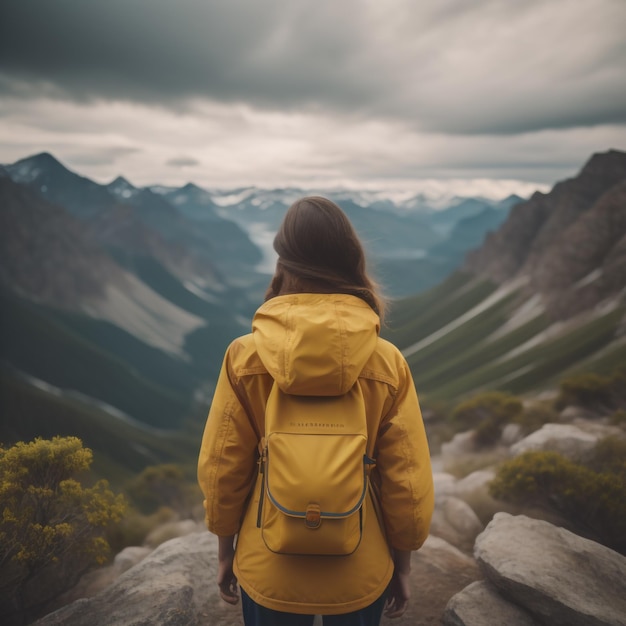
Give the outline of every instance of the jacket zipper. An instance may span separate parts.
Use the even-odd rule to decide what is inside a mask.
[[[265,490],[265,478],[264,480],[266,457],[266,448],[264,448],[262,454],[259,458],[259,479],[262,481],[261,484],[259,500],[257,516],[257,528],[261,528],[262,514]]]

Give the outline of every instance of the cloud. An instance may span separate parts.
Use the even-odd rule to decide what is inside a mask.
[[[371,119],[403,124],[416,131],[435,133],[510,135],[554,129],[626,123],[626,46],[623,34],[626,12],[624,0],[595,0],[593,5],[575,0],[507,2],[452,0],[397,0],[392,4],[362,0],[322,3],[311,0],[253,2],[249,0],[109,0],[102,2],[31,0],[27,2],[5,2],[0,37],[0,58],[4,59],[0,92],[17,98],[44,96],[81,102],[122,101],[165,106],[183,115],[198,101],[247,106],[260,111],[340,117],[357,125]]]
[[[200,165],[200,161],[196,158],[183,156],[169,159],[166,161],[166,165],[173,167],[180,168],[184,168],[193,166]]]
[[[352,119],[346,116],[317,113],[262,111],[249,106],[192,101],[187,112],[173,114],[166,109],[136,103],[99,101],[89,104],[45,99],[25,101],[8,98],[0,101],[0,133],[3,137],[0,159],[4,164],[47,149],[74,170],[105,184],[121,174],[137,185],[159,184],[180,185],[190,180],[205,187],[235,187],[243,184],[270,187],[294,186],[324,188],[343,186],[373,189],[419,189],[436,179],[466,179],[465,184],[444,182],[452,188],[476,189],[466,180],[483,179],[480,189],[492,187],[492,195],[529,192],[528,184],[549,184],[575,174],[592,152],[626,146],[626,127],[610,125],[573,129],[556,129],[516,135],[450,135],[443,133],[423,133],[400,120]],[[485,179],[497,179],[504,182],[492,184]]]

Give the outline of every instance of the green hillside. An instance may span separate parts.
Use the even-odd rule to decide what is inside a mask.
[[[187,435],[179,431],[163,431],[123,420],[96,406],[87,399],[67,394],[59,395],[57,391],[41,389],[6,369],[0,369],[0,443],[8,445],[18,441],[29,441],[36,437],[50,438],[56,435],[79,437],[94,453],[93,471],[96,477],[104,477],[116,484],[120,485],[148,465],[173,462],[185,466],[195,464],[199,447],[199,436]]]
[[[596,314],[581,316],[565,323],[556,323],[539,311],[514,324],[509,322],[527,299],[520,290],[496,291],[496,286],[489,282],[472,280],[466,275],[457,273],[433,290],[396,303],[389,326],[383,334],[402,349],[410,366],[420,395],[426,401],[453,403],[463,397],[482,390],[498,390],[521,394],[553,387],[564,375],[577,371],[607,372],[626,358],[626,342],[618,340],[618,328],[626,310],[623,304]]]
[[[191,384],[193,380],[185,363],[176,361],[145,345],[111,326],[61,313],[52,316],[44,308],[4,292],[0,297],[2,314],[0,326],[0,351],[1,357],[19,370],[59,387],[78,390],[82,393],[110,404],[139,420],[154,426],[174,427],[187,417],[190,409]],[[108,339],[112,342],[106,349],[104,339]]]

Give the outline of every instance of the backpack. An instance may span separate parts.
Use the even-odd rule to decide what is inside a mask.
[[[279,554],[340,556],[352,554],[360,544],[364,523],[364,503],[368,487],[368,474],[375,461],[367,454],[368,439],[365,406],[360,386],[357,381],[349,392],[341,396],[298,396],[286,394],[274,383],[267,402],[265,416],[265,436],[259,445],[259,475],[262,482],[258,507],[257,524],[268,549]]]

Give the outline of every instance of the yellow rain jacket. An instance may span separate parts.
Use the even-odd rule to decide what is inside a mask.
[[[221,537],[238,533],[234,569],[240,585],[255,602],[270,609],[303,614],[341,614],[365,608],[383,593],[394,571],[389,548],[417,550],[427,538],[433,507],[433,485],[428,446],[418,401],[408,365],[396,347],[378,336],[379,318],[363,300],[351,295],[298,294],[275,297],[261,306],[254,317],[252,334],[236,339],[227,350],[206,425],[199,458],[198,477],[205,499],[207,529]],[[367,499],[363,538],[357,550],[347,557],[275,555],[266,548],[256,521],[261,480],[257,480],[258,443],[264,434],[264,408],[274,381],[288,394],[333,396],[347,392],[358,379],[365,401],[369,441],[374,441],[375,466],[370,476],[373,487]]]

